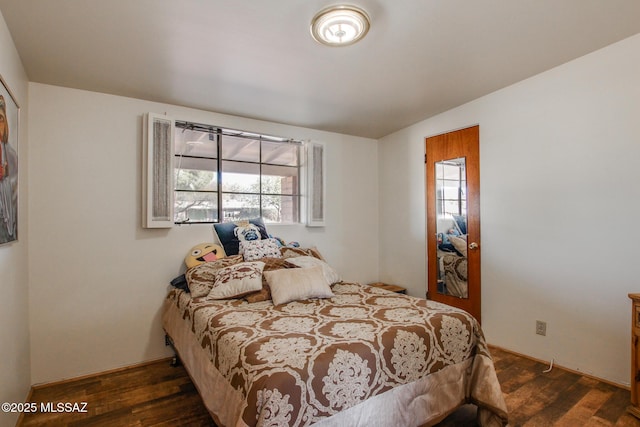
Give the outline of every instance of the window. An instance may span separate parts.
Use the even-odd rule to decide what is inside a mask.
[[[300,171],[302,144],[296,141],[205,125],[176,121],[175,126],[174,192],[174,222],[179,223],[206,223],[232,221],[260,217],[270,223],[295,223],[300,221]]]
[[[465,158],[459,158],[435,163],[436,179],[436,213],[439,218],[452,218],[455,216],[466,216],[466,183]]]

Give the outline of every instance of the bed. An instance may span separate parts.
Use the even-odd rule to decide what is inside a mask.
[[[466,299],[468,296],[467,258],[467,257],[456,253],[444,251],[438,249],[437,253],[438,261],[438,271],[439,275],[438,282],[438,291],[444,294]]]
[[[467,230],[466,215],[452,215],[448,217],[439,218],[437,224],[438,233],[437,236],[437,258],[438,278],[437,284],[439,293],[460,298],[468,298],[468,279],[467,270],[468,266],[467,257]]]
[[[288,268],[309,271],[309,267],[263,259],[265,266],[262,278],[263,288],[247,296],[263,295],[257,299],[243,297],[212,300],[180,289],[171,289],[165,300],[162,318],[164,330],[197,388],[207,408],[218,426],[400,426],[434,425],[465,403],[478,405],[478,423],[484,426],[506,426],[507,411],[491,358],[480,327],[471,315],[453,307],[360,284],[338,281],[329,286],[330,294],[319,298],[297,298],[285,303],[274,304],[277,295],[264,295],[265,277]],[[236,258],[236,265],[244,265]]]

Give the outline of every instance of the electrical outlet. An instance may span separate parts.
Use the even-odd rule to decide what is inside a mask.
[[[546,336],[546,329],[547,325],[546,322],[537,320],[536,323],[536,334],[544,336]]]

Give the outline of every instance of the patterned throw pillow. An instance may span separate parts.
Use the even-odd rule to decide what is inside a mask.
[[[264,221],[260,218],[248,219],[250,220],[231,222],[227,222],[214,224],[214,231],[224,249],[226,256],[237,255],[239,252],[239,246],[240,240],[234,231],[238,227],[246,227],[249,223],[257,226],[260,231],[260,235],[261,239],[267,239],[269,238]]]
[[[291,258],[305,256],[311,256],[324,261],[325,260],[316,247],[305,248],[295,247],[282,247],[281,250],[282,257],[286,259]]]
[[[244,257],[244,261],[253,261],[265,257],[278,258],[282,257],[279,246],[276,240],[271,238],[265,240],[243,241],[240,244],[239,248],[240,252]]]
[[[217,270],[214,274],[214,281],[213,285],[206,299],[224,299],[241,297],[249,293],[257,291],[262,288],[262,274],[265,264],[259,261],[254,262],[244,262]]]
[[[214,283],[214,273],[219,269],[239,263],[243,261],[242,256],[237,255],[231,257],[223,258],[216,261],[203,263],[190,268],[185,274],[185,276],[190,293],[192,298],[204,297],[209,293]]]

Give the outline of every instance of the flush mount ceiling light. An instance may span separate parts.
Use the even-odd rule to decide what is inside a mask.
[[[344,46],[352,44],[364,37],[368,31],[370,25],[369,18],[365,11],[357,7],[348,5],[337,5],[322,10],[315,15],[311,23],[311,33],[314,39],[320,43],[330,46]]]

